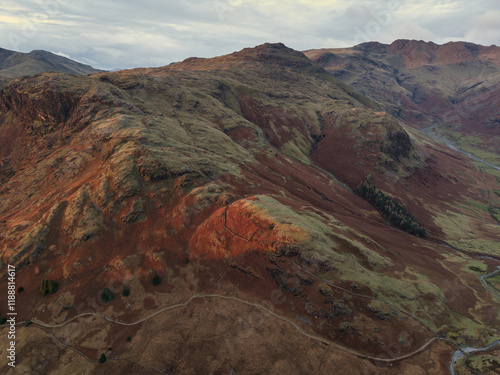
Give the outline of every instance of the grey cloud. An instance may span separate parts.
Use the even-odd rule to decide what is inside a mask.
[[[20,24],[9,23],[8,19],[0,18],[0,30],[3,48],[12,48],[12,36],[23,43],[17,43],[17,50],[27,52],[35,48],[62,52],[74,58],[105,69],[163,65],[192,56],[207,57],[224,54],[266,42],[283,42],[293,48],[300,49],[347,46],[361,41],[376,40],[389,43],[400,37],[431,38],[437,42],[466,37],[473,42],[485,44],[495,43],[499,31],[496,20],[487,15],[497,7],[496,1],[485,0],[469,1],[460,0],[422,1],[418,3],[408,0],[392,1],[400,6],[388,16],[387,9],[391,1],[361,0],[346,2],[332,0],[331,5],[320,7],[315,3],[284,1],[238,1],[228,0],[170,1],[148,0],[141,2],[110,0],[91,0],[84,2],[74,2],[66,0],[43,0],[34,5],[31,0],[4,0],[1,6],[4,15],[25,20]],[[36,30],[27,37],[25,28],[33,18],[45,13],[46,18],[43,23],[33,23]],[[57,3],[62,2],[55,11],[47,11],[44,5]]]

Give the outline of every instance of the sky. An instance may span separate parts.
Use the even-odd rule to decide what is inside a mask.
[[[0,4],[0,48],[24,52],[40,49],[50,51],[102,69],[111,70],[128,68],[161,66],[190,57],[211,57],[230,53],[267,42],[281,42],[296,50],[347,47],[364,42],[375,41],[390,43],[397,39],[415,39],[442,43],[463,40],[484,45],[500,45],[500,5],[498,0],[387,0],[348,0],[216,0],[170,1],[150,0],[3,0]]]

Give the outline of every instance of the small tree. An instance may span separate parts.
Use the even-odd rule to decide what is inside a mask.
[[[99,358],[99,363],[101,364],[105,362],[106,362],[107,358],[105,354],[103,353],[102,352],[100,359]]]
[[[126,297],[130,295],[130,288],[129,288],[125,286],[122,293],[123,296]]]
[[[159,277],[157,273],[155,273],[155,274],[152,281],[154,287],[155,286],[156,286],[160,284],[161,282],[161,278]]]
[[[105,288],[102,292],[101,295],[101,299],[103,303],[107,303],[111,302],[114,298],[114,294],[112,292],[109,288]]]
[[[45,296],[48,294],[52,294],[56,293],[59,287],[58,283],[52,280],[44,279],[43,278],[42,283],[40,290],[42,295]]]

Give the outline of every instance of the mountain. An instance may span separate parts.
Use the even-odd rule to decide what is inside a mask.
[[[25,75],[33,75],[38,73],[50,71],[64,73],[81,74],[86,75],[103,71],[95,69],[90,66],[72,60],[46,51],[38,50],[27,53],[16,52],[0,48],[0,78],[16,78]]]
[[[382,102],[361,94],[300,53],[280,44],[266,44],[211,59],[192,58],[163,67],[98,73],[91,76],[45,73],[0,83],[0,265],[2,294],[15,284],[16,338],[16,371],[35,369],[42,374],[92,373],[269,374],[339,373],[394,374],[442,374],[455,365],[463,374],[498,368],[495,349],[458,360],[460,348],[484,348],[500,338],[496,268],[500,265],[499,232],[500,184],[496,177],[478,168],[468,156],[437,143],[428,135],[389,116]],[[5,303],[0,309],[5,335],[10,327]],[[14,373],[5,354],[0,360],[2,373]],[[7,340],[0,340],[3,354],[8,351]],[[16,270],[14,279],[6,273],[12,265]]]
[[[500,131],[500,107],[496,104],[500,98],[500,47],[494,46],[487,47],[465,42],[450,42],[441,46],[431,42],[408,40],[398,40],[389,45],[373,42],[361,44],[352,48],[311,50],[304,52],[307,56],[330,72],[338,79],[377,100],[386,111],[406,124],[419,129],[427,128],[435,134],[448,139],[463,149],[500,166],[500,148],[497,137]]]

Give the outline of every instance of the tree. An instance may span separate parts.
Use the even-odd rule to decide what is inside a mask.
[[[154,287],[155,286],[156,286],[160,284],[161,282],[161,278],[159,277],[157,273],[155,273],[155,274],[152,281]]]
[[[103,353],[102,353],[100,358],[98,362],[101,364],[105,362],[106,362],[107,358],[105,354]]]
[[[40,289],[42,296],[46,296],[48,294],[52,294],[56,293],[59,287],[58,283],[52,280],[47,279],[43,279],[42,282],[42,284]]]
[[[114,294],[112,292],[109,288],[105,288],[102,292],[101,295],[101,299],[103,303],[107,303],[111,302],[114,298]]]
[[[123,296],[126,297],[130,295],[130,288],[129,288],[125,286],[122,293]]]
[[[386,195],[372,184],[367,181],[363,181],[354,192],[366,200],[374,207],[383,213],[390,224],[400,229],[416,236],[427,237],[427,233],[420,223],[418,223],[406,209],[392,198]]]

